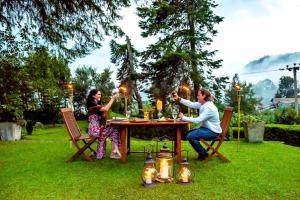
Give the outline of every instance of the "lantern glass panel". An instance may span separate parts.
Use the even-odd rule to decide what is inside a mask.
[[[155,164],[153,163],[149,163],[145,164],[142,175],[142,177],[144,184],[153,184],[156,178],[157,174],[157,172],[155,168]]]
[[[180,183],[190,183],[191,181],[192,174],[190,170],[187,165],[183,164],[182,163],[180,170],[178,174],[178,178]]]
[[[173,177],[173,159],[171,158],[161,158],[157,157],[156,162],[157,170],[159,174],[159,178],[164,179],[169,179]]]

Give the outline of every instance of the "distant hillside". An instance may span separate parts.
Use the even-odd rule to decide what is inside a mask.
[[[276,55],[269,55],[262,57],[257,60],[256,60],[249,62],[244,68],[246,73],[247,72],[262,71],[272,69],[278,69],[286,66],[287,65],[291,65],[294,63],[300,63],[300,52],[293,52],[295,53],[291,53]]]
[[[270,102],[272,98],[274,98],[275,93],[276,93],[278,88],[274,84],[270,79],[266,79],[261,81],[260,81],[256,84],[253,85],[253,89],[256,97],[261,97],[262,99],[262,103],[264,106],[269,105],[270,105],[271,102]]]

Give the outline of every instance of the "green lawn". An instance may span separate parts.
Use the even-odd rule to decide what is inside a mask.
[[[71,163],[66,163],[67,159],[75,152],[75,148],[69,145],[67,132],[62,124],[55,128],[46,128],[42,130],[35,130],[32,136],[27,136],[19,142],[6,142],[0,141],[0,199],[192,199],[300,199],[300,148],[283,144],[279,142],[264,142],[260,144],[252,144],[241,142],[240,151],[237,153],[237,144],[233,141],[223,143],[221,150],[232,162],[226,164],[216,157],[206,164],[193,160],[196,156],[187,141],[182,141],[182,148],[190,150],[190,159],[191,167],[195,175],[193,184],[186,186],[179,185],[175,183],[159,184],[153,188],[144,188],[141,184],[141,173],[143,166],[143,154],[130,154],[127,163],[123,164],[116,160],[105,159],[100,161],[88,162],[81,159]],[[132,138],[132,149],[143,150],[144,145],[157,143]],[[109,155],[110,143],[108,143],[107,158]],[[83,130],[86,124],[80,123]]]

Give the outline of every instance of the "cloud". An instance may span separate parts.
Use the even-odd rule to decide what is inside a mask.
[[[215,39],[212,48],[219,50],[218,57],[224,59],[224,67],[218,71],[219,74],[231,74],[241,72],[244,66],[251,61],[262,57],[266,55],[273,55],[299,51],[299,42],[300,28],[297,24],[300,17],[300,2],[296,0],[287,0],[241,1],[235,0],[236,6],[230,7],[229,0],[225,1],[220,0],[219,7],[215,12],[222,14],[225,18],[223,23],[218,26],[219,35]],[[243,6],[241,2],[245,3]]]

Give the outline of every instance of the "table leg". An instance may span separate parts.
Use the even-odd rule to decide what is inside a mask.
[[[180,164],[181,162],[181,134],[180,127],[177,127],[177,132],[176,130],[177,136],[176,140],[177,142],[177,159]]]
[[[130,128],[126,128],[127,135],[126,133],[127,137],[127,154],[130,154]]]
[[[121,160],[122,162],[126,162],[127,151],[126,144],[126,129],[127,128],[123,127],[121,129],[121,138],[122,152],[122,156]]]

